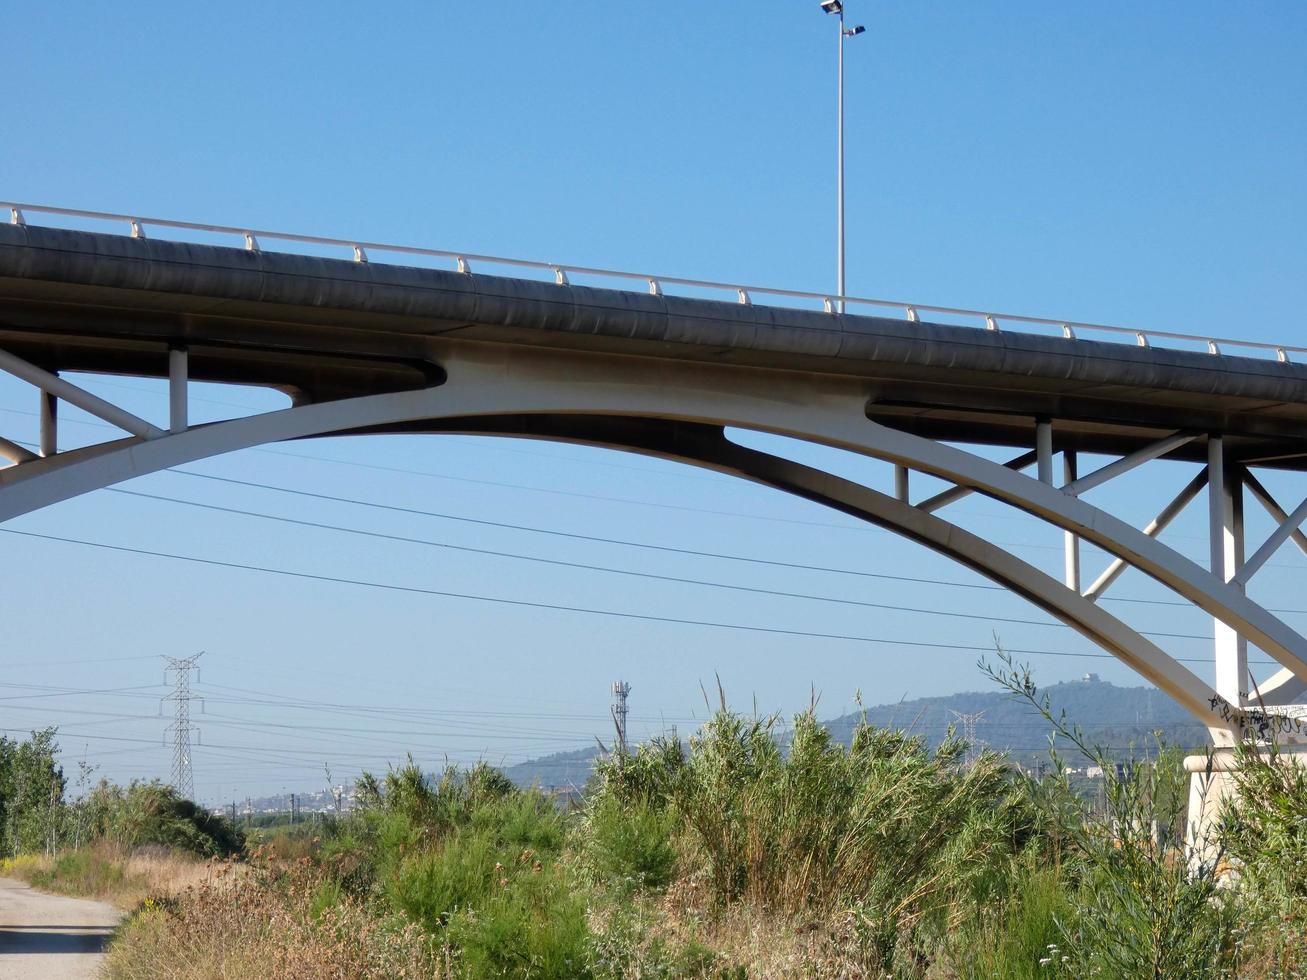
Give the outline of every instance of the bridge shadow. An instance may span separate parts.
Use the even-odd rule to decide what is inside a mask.
[[[102,952],[113,932],[113,926],[77,925],[44,925],[31,927],[15,926],[0,927],[0,956],[26,954],[81,954]]]

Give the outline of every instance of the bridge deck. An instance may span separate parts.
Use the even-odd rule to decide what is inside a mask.
[[[491,276],[29,226],[0,225],[0,347],[48,369],[166,376],[168,345],[188,346],[191,377],[200,380],[272,386],[312,400],[418,387],[440,379],[440,351],[453,343],[479,342],[697,362],[784,374],[837,375],[865,382],[869,415],[899,428],[945,440],[1029,446],[1035,418],[1055,419],[1058,448],[1127,452],[1174,430],[1222,430],[1232,455],[1267,465],[1307,470],[1307,364],[870,317],[753,305]],[[1201,443],[1180,448],[1174,458],[1203,459]]]

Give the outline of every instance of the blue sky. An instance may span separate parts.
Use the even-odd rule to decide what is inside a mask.
[[[810,2],[664,3],[346,4],[23,4],[6,16],[0,196],[43,203],[819,290],[833,287],[835,25]],[[848,44],[848,276],[851,293],[1302,344],[1307,147],[1307,9],[1297,4],[849,3],[850,18],[869,30]],[[829,714],[848,707],[856,690],[873,702],[980,687],[972,652],[782,636],[529,610],[191,565],[6,535],[0,659],[11,682],[114,693],[0,692],[0,728],[60,722],[70,759],[84,753],[114,778],[167,773],[157,706],[160,655],[203,650],[207,702],[195,779],[201,796],[318,785],[324,759],[340,778],[418,745],[420,757],[517,759],[604,735],[608,682],[629,679],[638,733],[703,716],[699,685],[719,674],[735,703],[792,711],[816,687]],[[11,528],[390,584],[807,631],[983,647],[996,628],[1012,647],[1088,652],[1085,643],[1009,595],[698,558],[389,512],[160,473],[126,489],[478,548],[784,591],[1035,621],[1043,625],[953,619],[641,579],[308,529],[108,492],[16,520]],[[194,465],[195,471],[472,518],[731,554],[977,584],[976,578],[901,541],[759,489],[649,461],[545,444],[390,437],[278,447]],[[1049,570],[1060,568],[1059,535],[979,501],[957,509]],[[1142,524],[1156,499],[1188,478],[1181,466],[1102,496]],[[30,439],[36,397],[20,383],[0,382],[0,429]],[[87,383],[147,416],[167,408],[157,384],[109,379]],[[1293,606],[1303,559],[1285,550],[1266,574],[1265,600]],[[1211,627],[1184,609],[1148,606],[1131,621],[1148,629],[1204,635]],[[259,391],[204,389],[196,408],[215,417],[275,403]],[[1047,681],[1093,669],[1124,683],[1133,675],[1111,661],[1031,657]],[[1201,552],[1199,516],[1176,525],[1174,543]],[[1146,582],[1125,578],[1121,596],[1161,595]],[[1170,650],[1199,657],[1204,641],[1173,637]],[[70,411],[67,439],[99,438]],[[883,481],[882,469],[844,460],[853,473]]]

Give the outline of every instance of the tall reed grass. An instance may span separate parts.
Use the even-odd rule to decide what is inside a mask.
[[[761,909],[820,921],[841,909],[853,911],[861,940],[887,966],[904,936],[912,946],[921,931],[939,939],[959,926],[976,904],[1001,889],[1019,843],[1032,832],[1031,814],[1008,780],[1005,762],[992,752],[966,762],[966,744],[952,736],[932,752],[921,739],[863,724],[856,728],[849,748],[833,741],[811,708],[795,717],[787,743],[776,738],[776,718],[747,718],[723,707],[685,747],[674,739],[661,741],[601,766],[600,783],[586,810],[593,840],[610,851],[619,838],[611,828],[613,812],[629,812],[647,826],[677,845],[681,872],[701,875],[717,909],[739,902]],[[663,850],[638,837],[627,843],[629,869],[653,882],[665,880]]]
[[[1054,714],[1025,669],[1002,657],[990,676],[1042,714],[1056,739],[1104,766],[1104,812],[1081,797],[1060,764],[1047,779],[1026,778],[992,752],[972,752],[953,735],[934,748],[907,733],[861,724],[847,746],[834,741],[808,708],[782,733],[778,719],[730,712],[724,703],[688,741],[670,735],[603,761],[577,810],[564,810],[539,791],[517,789],[490,767],[425,774],[412,760],[384,776],[362,780],[363,810],[322,827],[321,838],[254,852],[249,871],[146,905],[111,952],[109,980],[203,980],[233,976],[511,978],[587,980],[1077,980],[1088,977],[1152,980],[1301,976],[1307,947],[1307,773],[1258,754],[1241,776],[1244,797],[1223,828],[1234,876],[1185,844],[1185,774],[1174,751],[1151,751],[1120,771],[1065,718]]]

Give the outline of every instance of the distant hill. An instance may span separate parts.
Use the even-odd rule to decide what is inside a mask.
[[[1055,712],[1065,710],[1070,721],[1081,725],[1091,741],[1123,758],[1134,744],[1141,752],[1153,746],[1152,731],[1160,731],[1167,744],[1191,749],[1208,743],[1208,731],[1164,692],[1148,687],[1121,687],[1094,678],[1052,685],[1045,689]],[[993,749],[1010,753],[1014,761],[1027,765],[1047,758],[1049,726],[1029,704],[998,691],[962,693],[867,707],[866,719],[877,726],[902,728],[921,735],[932,747],[938,744],[953,723],[961,734],[963,724],[952,714],[982,714],[976,722],[976,740]],[[506,768],[505,773],[521,786],[537,783],[543,787],[583,786],[600,751],[595,746],[551,755]],[[835,738],[847,744],[862,713],[854,712],[824,722]],[[1070,746],[1058,745],[1070,765],[1079,764]]]
[[[1070,722],[1079,724],[1090,740],[1120,757],[1128,754],[1132,745],[1142,751],[1155,745],[1151,733],[1158,730],[1167,744],[1190,748],[1208,744],[1208,730],[1165,693],[1150,687],[1121,687],[1096,679],[1060,683],[1044,688],[1054,712],[1065,711]],[[1010,753],[1015,761],[1026,763],[1034,758],[1047,759],[1049,726],[1033,707],[1000,691],[971,692],[870,707],[865,711],[868,722],[880,726],[903,728],[922,735],[931,746],[940,743],[951,723],[962,733],[964,724],[953,714],[982,714],[975,727],[977,741],[997,750]],[[835,737],[847,744],[861,713],[854,712],[824,723]],[[1060,750],[1073,765],[1071,746],[1059,744]]]
[[[517,785],[524,787],[536,784],[544,788],[582,788],[589,777],[595,761],[600,754],[597,745],[585,748],[556,753],[504,768],[504,773]]]

